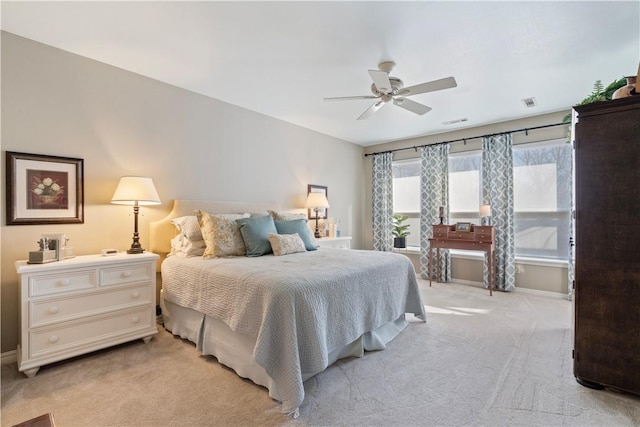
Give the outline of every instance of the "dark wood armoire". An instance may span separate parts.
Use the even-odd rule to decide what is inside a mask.
[[[575,128],[575,185],[576,208],[574,310],[574,374],[579,383],[594,388],[608,387],[640,394],[640,95],[621,99],[601,102],[575,107],[578,116]]]

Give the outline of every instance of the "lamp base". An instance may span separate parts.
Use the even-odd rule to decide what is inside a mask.
[[[145,252],[146,251],[142,248],[131,248],[126,251],[128,255],[129,254],[141,254]]]

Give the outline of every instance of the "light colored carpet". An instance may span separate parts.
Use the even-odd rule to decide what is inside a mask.
[[[18,372],[15,364],[2,366],[1,426],[9,426],[47,412],[53,412],[58,426],[220,426],[277,425],[295,426],[326,425],[355,426],[529,426],[640,426],[640,398],[608,390],[597,391],[578,386],[572,374],[571,303],[563,299],[518,292],[489,294],[484,289],[458,284],[436,284],[430,289],[427,282],[420,281],[429,314],[427,323],[413,323],[383,351],[367,353],[363,358],[344,359],[305,383],[306,397],[297,420],[281,415],[279,403],[270,399],[266,390],[238,376],[211,357],[200,356],[192,343],[174,337],[163,330],[146,346],[141,340],[42,368],[36,377],[28,379]]]

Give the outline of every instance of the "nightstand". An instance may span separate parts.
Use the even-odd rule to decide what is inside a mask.
[[[147,343],[157,331],[155,314],[156,276],[156,260],[160,257],[152,253],[130,255],[120,253],[114,256],[88,255],[45,264],[29,264],[25,261],[16,261],[16,269],[20,277],[20,310],[21,332],[17,353],[19,370],[29,377],[36,376],[40,366],[136,339],[141,338]]]
[[[317,238],[316,242],[319,248],[331,248],[350,249],[350,244],[352,237],[348,236],[343,237],[331,237]]]

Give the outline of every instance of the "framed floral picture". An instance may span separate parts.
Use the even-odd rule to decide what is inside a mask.
[[[84,205],[83,196],[83,159],[12,152],[6,151],[6,225],[84,223],[83,209]]]

